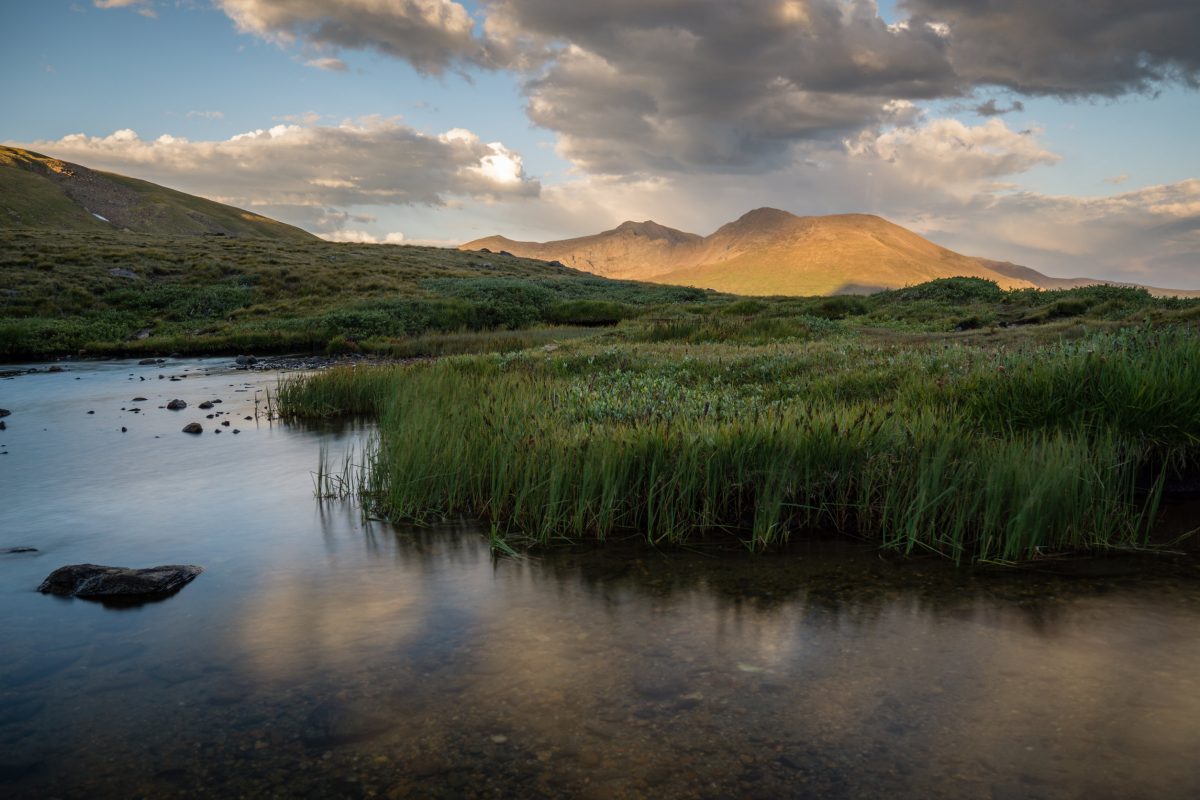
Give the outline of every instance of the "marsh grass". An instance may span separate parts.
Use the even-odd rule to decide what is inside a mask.
[[[1194,377],[1200,345],[1186,332],[1136,331],[1017,352],[988,351],[962,346],[888,348],[839,338],[802,345],[756,347],[655,345],[575,348],[564,352],[454,358],[402,368],[333,371],[293,381],[279,392],[284,414],[303,416],[350,412],[379,416],[380,439],[356,485],[359,495],[388,518],[424,522],[465,515],[489,521],[494,537],[513,543],[602,538],[634,529],[653,543],[681,544],[699,535],[732,534],[757,551],[818,530],[863,537],[902,552],[930,551],[955,559],[1009,562],[1064,551],[1146,545],[1167,471],[1192,464],[1200,423],[1200,397]]]

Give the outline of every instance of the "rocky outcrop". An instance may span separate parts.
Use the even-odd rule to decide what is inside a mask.
[[[150,599],[174,593],[198,576],[204,569],[193,565],[166,565],[143,569],[137,569],[86,564],[63,566],[50,574],[37,589],[42,593],[90,598],[127,599]]]

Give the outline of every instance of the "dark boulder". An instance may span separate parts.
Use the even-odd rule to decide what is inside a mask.
[[[213,408],[213,403],[208,401],[200,403],[198,407],[202,409],[208,410]]]
[[[139,361],[138,364],[141,365],[154,365],[158,363],[158,360],[154,358],[147,358]]]
[[[203,434],[203,428],[200,423],[192,422],[182,428],[182,432],[190,434]]]
[[[174,399],[167,403],[166,408],[172,410],[181,410],[186,408],[187,406],[186,402],[179,399]]]
[[[257,358],[251,355],[240,355],[235,358],[235,363],[240,366],[250,366],[257,363]]]
[[[50,574],[38,588],[39,592],[58,595],[91,598],[150,598],[174,593],[191,581],[203,571],[201,567],[190,565],[166,565],[143,569],[136,569],[88,564],[63,566]]]
[[[7,409],[0,408],[0,417],[5,417],[11,415],[11,411]]]

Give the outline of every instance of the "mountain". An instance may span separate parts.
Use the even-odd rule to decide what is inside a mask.
[[[608,277],[694,286],[747,295],[820,295],[869,292],[912,285],[937,278],[967,276],[987,278],[1006,288],[1065,288],[1103,283],[1089,278],[1055,279],[1027,267],[963,255],[939,246],[913,232],[874,215],[797,216],[777,209],[762,208],[749,212],[705,238],[650,222],[629,222],[596,235],[545,243],[521,242],[494,235],[462,245],[460,249],[506,251],[518,256],[559,261],[569,266]],[[1184,294],[1167,290],[1150,289],[1155,294]]]
[[[13,228],[49,229],[62,231],[127,230],[143,233],[214,235],[263,238],[287,241],[313,241],[316,237],[300,229],[253,213],[122,175],[98,171],[26,150],[0,145],[0,229]]]

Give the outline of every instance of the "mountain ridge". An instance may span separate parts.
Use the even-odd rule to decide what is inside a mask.
[[[978,277],[992,280],[1005,289],[1052,289],[1104,284],[1134,286],[1089,278],[1055,278],[1024,266],[957,253],[877,215],[854,213],[819,216],[800,216],[775,208],[760,206],[704,236],[671,228],[650,220],[628,221],[598,234],[548,242],[522,242],[494,235],[460,245],[460,249],[505,251],[518,256],[554,261],[606,277],[682,285],[748,295],[803,295],[862,294],[951,277]],[[1196,296],[1200,293],[1143,286],[1156,295]]]

